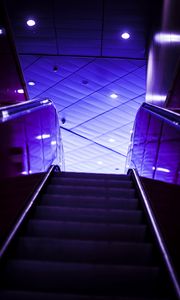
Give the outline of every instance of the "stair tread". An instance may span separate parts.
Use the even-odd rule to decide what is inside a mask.
[[[164,283],[162,279],[164,275],[160,267],[157,253],[149,237],[148,227],[144,222],[144,214],[139,204],[138,195],[132,181],[131,176],[127,175],[80,173],[72,172],[62,172],[59,174],[55,173],[48,179],[48,183],[40,197],[37,205],[32,211],[30,218],[13,242],[12,248],[0,272],[1,287],[0,292],[0,298],[6,300],[16,299],[71,300],[91,299],[102,300],[168,300],[172,299],[167,292],[169,286]]]
[[[44,238],[20,237],[15,244],[16,248],[13,252],[13,257],[23,259],[46,260],[57,261],[92,262],[98,264],[104,263],[109,264],[114,263],[112,264],[145,265],[149,265],[155,263],[153,252],[153,247],[151,243],[116,242],[102,241],[90,241],[59,239],[48,238]]]
[[[50,293],[34,292],[28,291],[24,291],[18,290],[20,291],[13,290],[9,291],[5,290],[0,291],[1,300],[16,300],[14,299],[23,300],[172,300],[172,298],[163,297],[149,297],[148,295],[144,297],[124,297],[113,295],[113,299],[112,296],[90,295],[91,296],[86,295],[70,294]]]
[[[93,173],[79,172],[81,173],[75,172],[63,172],[59,173],[53,173],[53,177],[58,178],[86,178],[86,179],[90,178],[98,180],[99,179],[114,180],[131,180],[131,176],[126,174],[109,174]]]
[[[86,192],[84,193],[94,192],[95,194],[95,192],[99,193],[100,192],[105,193],[109,192],[110,193],[130,193],[128,194],[135,192],[135,189],[131,187],[132,188],[126,187],[120,187],[102,186],[87,186],[81,185],[83,186],[68,185],[50,184],[49,184],[47,188],[47,191],[51,190],[52,191],[63,191],[67,192],[67,193],[73,189],[74,189],[74,193],[76,191]]]
[[[95,209],[91,208],[85,209],[87,208],[67,207],[63,207],[43,206],[39,206],[35,208],[35,212],[32,218],[41,219],[68,220],[66,221],[71,220],[69,221],[77,220],[85,222],[91,221],[94,222],[102,222],[123,223],[141,223],[143,220],[143,216],[142,211],[134,210],[127,210],[105,209],[100,209],[102,208]]]
[[[102,240],[128,240],[139,242],[143,241],[146,237],[147,233],[147,226],[142,224],[129,225],[112,223],[114,224],[104,223],[90,223],[62,221],[42,220],[30,220],[27,226],[26,231],[27,236],[47,236],[59,238],[69,238],[84,239],[89,240],[87,239]]]
[[[52,177],[50,182],[51,184],[64,185],[77,185],[77,184],[81,186],[85,185],[86,186],[97,186],[116,187],[122,187],[124,186],[125,188],[129,187],[133,187],[133,184],[131,180],[111,179],[113,180],[103,179],[97,179],[99,180],[92,178],[89,179],[85,178],[76,178],[58,177]]]
[[[121,198],[115,198],[115,197],[107,199],[106,197],[98,197],[86,196],[86,197],[74,195],[75,196],[69,196],[63,195],[61,196],[57,194],[46,194],[41,197],[40,205],[65,206],[88,208],[88,207],[101,208],[108,208],[106,207],[118,209],[120,208],[137,209],[139,206],[138,199],[136,198],[127,199]]]
[[[6,288],[27,289],[51,292],[76,292],[94,294],[104,293],[106,295],[120,294],[142,295],[146,294],[148,289],[150,294],[157,292],[157,290],[160,278],[160,271],[158,267],[142,266],[132,266],[100,265],[76,263],[42,262],[38,261],[18,260],[13,260],[9,259],[6,268],[1,277],[2,285]]]

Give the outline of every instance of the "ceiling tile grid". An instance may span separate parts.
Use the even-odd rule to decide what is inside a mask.
[[[145,100],[146,82],[146,61],[145,52],[146,39],[145,12],[144,1],[134,0],[117,1],[113,0],[102,0],[86,1],[82,0],[70,1],[31,0],[30,2],[7,0],[7,6],[22,67],[30,98],[50,98],[55,104],[59,117],[63,141],[66,171],[98,172],[111,173],[123,173],[130,139],[130,135],[137,110]],[[34,17],[36,21],[36,26],[29,29],[25,23],[28,17]],[[120,35],[125,31],[130,32],[130,39],[124,41]],[[34,86],[27,85],[29,81],[34,81]]]

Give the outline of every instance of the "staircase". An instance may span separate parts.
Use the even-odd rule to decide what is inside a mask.
[[[87,300],[91,299],[100,300],[160,300],[170,300],[175,299],[171,293],[171,287],[167,280],[158,252],[152,240],[151,234],[130,176],[126,175],[115,175],[72,173],[55,173],[51,177],[30,217],[14,241],[5,260],[1,266],[0,280],[1,284],[0,300],[36,300]]]

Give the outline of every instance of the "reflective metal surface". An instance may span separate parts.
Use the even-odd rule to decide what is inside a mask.
[[[13,107],[4,107],[4,119],[2,118],[0,125],[1,146],[0,165],[1,170],[0,174],[0,178],[11,177],[46,171],[52,163],[60,164],[60,144],[61,142],[59,128],[59,123],[55,107],[53,106],[52,102],[50,102],[40,104],[39,106],[32,108],[27,108],[25,102],[24,109],[14,114],[9,114]]]
[[[180,0],[164,0],[163,3],[162,20],[159,28],[157,28],[155,33],[152,37],[149,52],[147,72],[147,86],[146,101],[149,103],[160,106],[172,107],[174,106],[172,100],[169,106],[169,93],[173,86],[173,82],[176,77],[177,70],[180,57],[180,20],[179,16],[180,6]],[[178,107],[177,103],[175,107]]]
[[[136,118],[132,140],[128,155],[127,166],[134,167],[138,170],[139,175],[146,177],[155,179],[171,183],[180,184],[180,126],[178,121],[169,120],[168,117],[159,116],[158,114],[154,113],[146,108],[142,106],[138,112]],[[178,114],[176,114],[176,115],[178,119]]]

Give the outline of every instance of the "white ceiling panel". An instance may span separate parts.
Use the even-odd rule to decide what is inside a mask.
[[[72,1],[44,0],[18,1],[6,0],[7,8],[11,22],[15,41],[29,94],[29,98],[50,98],[54,103],[58,112],[60,122],[65,155],[65,161],[66,171],[71,171],[111,173],[123,173],[124,169],[131,131],[137,110],[145,99],[146,83],[146,58],[148,35],[151,29],[152,20],[149,19],[149,8],[154,1],[125,0],[121,1],[111,0],[100,0],[86,1],[82,0]],[[36,26],[31,28],[26,25],[26,21],[29,16],[34,17],[36,21]],[[121,34],[126,31],[130,33],[130,38],[126,40],[121,39]],[[29,86],[28,81],[35,81],[35,86]],[[112,93],[117,95],[116,99],[111,98]]]

